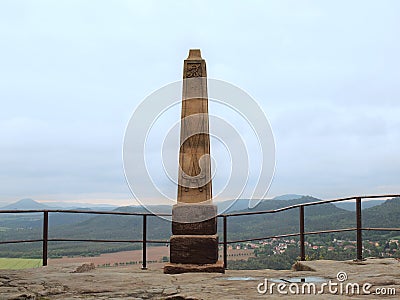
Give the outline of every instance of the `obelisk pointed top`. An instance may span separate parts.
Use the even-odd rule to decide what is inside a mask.
[[[190,59],[197,60],[202,59],[201,54],[201,53],[200,49],[190,49],[189,52],[188,58],[186,59]]]

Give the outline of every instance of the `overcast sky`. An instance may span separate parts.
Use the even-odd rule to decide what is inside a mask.
[[[66,201],[120,204],[136,204],[125,181],[122,160],[122,144],[125,128],[136,106],[151,92],[182,77],[182,65],[190,48],[200,48],[207,63],[208,77],[230,82],[245,90],[257,100],[267,115],[274,133],[276,146],[276,172],[268,197],[289,193],[306,194],[325,199],[364,194],[400,193],[400,32],[400,1],[122,1],[11,1],[0,1],[0,205],[28,197],[41,201]]]

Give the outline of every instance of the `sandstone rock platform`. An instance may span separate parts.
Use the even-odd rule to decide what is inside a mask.
[[[395,259],[368,259],[362,262],[344,261],[317,261],[301,262],[296,265],[296,269],[309,271],[283,270],[227,270],[225,274],[213,273],[187,273],[174,275],[164,274],[162,269],[155,269],[141,270],[136,266],[129,267],[89,268],[83,272],[75,272],[82,264],[73,264],[57,265],[25,270],[0,270],[0,299],[176,299],[268,299],[272,298],[317,299],[398,299],[400,292],[400,262]],[[339,271],[346,272],[349,282],[356,282],[360,284],[367,282],[372,284],[373,288],[377,287],[394,288],[397,294],[383,297],[376,295],[355,295],[351,296],[326,294],[322,295],[304,295],[286,296],[278,294],[259,294],[256,287],[265,279],[281,278],[286,279],[311,276],[323,278],[338,282],[336,276]]]

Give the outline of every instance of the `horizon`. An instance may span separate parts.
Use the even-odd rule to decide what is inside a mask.
[[[101,205],[113,207],[139,206],[145,208],[146,206],[139,204],[134,204],[130,203],[118,205],[119,204],[113,204],[109,202],[101,202],[103,203],[95,202],[86,202],[64,201],[52,201],[44,200],[46,201],[37,200],[30,198],[23,198],[16,201],[2,204],[0,207],[0,209],[5,206],[7,206],[26,200],[32,201],[37,203],[46,205],[57,204],[61,204],[64,206],[68,207],[67,205],[73,206],[74,204],[94,206],[101,206]],[[323,201],[328,200],[334,200],[332,199],[325,199],[317,198],[311,195],[286,194],[282,194],[284,195],[279,195],[272,198],[268,198],[258,199],[260,203],[271,200],[276,201],[282,201],[297,200],[306,197],[312,198]],[[363,199],[363,203],[371,201],[381,201],[383,202],[387,200],[398,198],[399,197],[387,197],[385,198],[373,199],[367,198]],[[237,201],[249,201],[249,199],[243,199],[239,198],[234,200],[233,199],[214,201],[214,203],[219,204],[226,202],[232,202],[233,204]],[[287,196],[293,195],[299,198],[275,199],[279,197]],[[154,204],[154,206],[171,206],[174,204],[166,203],[162,203],[158,204]],[[345,200],[338,203],[354,203],[356,200]],[[256,208],[257,206],[252,208]]]

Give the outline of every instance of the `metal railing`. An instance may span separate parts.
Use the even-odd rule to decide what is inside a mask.
[[[360,196],[303,203],[272,210],[243,212],[220,214],[216,217],[222,218],[223,222],[223,241],[218,243],[223,246],[223,259],[225,270],[228,266],[227,254],[228,244],[265,240],[275,238],[279,238],[299,236],[300,252],[299,256],[301,261],[305,261],[305,236],[309,235],[325,233],[333,233],[351,231],[356,231],[356,260],[362,260],[362,231],[400,231],[400,228],[362,228],[362,213],[361,204],[363,199],[390,198],[400,197],[400,195],[375,195],[373,196]],[[142,243],[142,270],[147,269],[147,244],[152,243],[168,244],[169,240],[151,240],[147,239],[147,218],[157,216],[166,216],[170,218],[171,214],[165,213],[143,213],[107,211],[77,210],[69,210],[50,209],[46,210],[0,210],[0,214],[39,213],[43,213],[43,222],[42,239],[16,240],[0,241],[0,245],[5,244],[28,243],[33,242],[42,242],[42,258],[43,266],[46,266],[48,261],[48,242],[86,242],[117,243]],[[98,239],[84,239],[48,238],[49,227],[48,223],[49,213],[73,213],[86,214],[109,215],[138,216],[142,216],[142,240],[120,240]],[[228,240],[228,218],[240,216],[267,214],[271,214],[294,209],[299,208],[299,233],[293,233],[255,238],[232,240]],[[349,200],[355,200],[356,209],[355,213],[356,217],[356,227],[339,229],[315,231],[305,232],[305,220],[304,215],[305,207],[337,202],[347,201]]]

